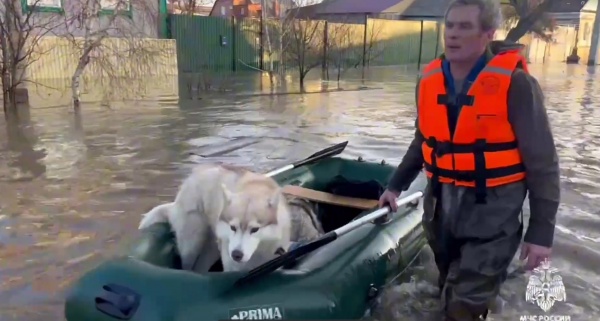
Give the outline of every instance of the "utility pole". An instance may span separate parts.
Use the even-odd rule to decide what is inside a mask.
[[[599,18],[600,10],[600,0],[597,2],[596,13],[594,20],[594,23],[592,35],[590,51],[588,59],[588,66],[594,66],[597,64],[598,48],[600,37],[600,16]]]

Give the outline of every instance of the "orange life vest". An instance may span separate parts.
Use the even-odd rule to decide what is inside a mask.
[[[434,191],[439,191],[439,183],[447,183],[459,186],[475,187],[477,203],[485,203],[487,187],[498,186],[520,181],[525,179],[525,171],[512,127],[508,119],[507,97],[513,71],[519,66],[527,72],[526,60],[516,51],[496,55],[486,65],[472,84],[467,94],[458,94],[453,98],[447,94],[442,67],[442,60],[438,59],[430,63],[424,70],[420,81],[418,100],[418,126],[425,139],[422,148],[426,173],[432,180]],[[447,104],[462,105],[456,123],[456,127],[452,138],[447,113]]]

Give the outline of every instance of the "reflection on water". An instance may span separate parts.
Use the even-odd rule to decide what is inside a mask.
[[[7,175],[10,180],[33,180],[46,172],[46,167],[39,162],[47,155],[44,149],[38,150],[34,149],[38,139],[34,130],[35,124],[31,122],[28,110],[24,109],[17,115],[12,115],[10,120],[6,122],[5,128],[6,130],[6,152],[4,155],[9,158],[8,168],[11,174]]]
[[[350,140],[346,155],[377,161],[399,162],[412,136],[414,121],[414,73],[386,68],[375,73],[368,85],[383,89],[282,96],[216,96],[194,101],[150,100],[111,104],[111,108],[91,104],[83,107],[81,114],[75,114],[68,108],[36,109],[22,116],[19,123],[1,122],[0,151],[0,320],[60,320],[62,311],[61,292],[79,275],[120,250],[135,236],[140,214],[160,203],[172,199],[180,180],[198,156],[190,156],[189,152],[207,155],[209,159],[250,166],[262,172],[310,154],[319,148],[345,140]],[[558,302],[552,312],[573,316],[573,320],[597,320],[599,315],[600,284],[596,267],[600,266],[600,223],[598,208],[600,204],[600,123],[599,119],[600,96],[594,82],[597,77],[583,66],[559,66],[550,68],[532,67],[546,93],[547,104],[560,155],[563,185],[563,202],[559,213],[554,265],[559,269],[567,289],[567,303]],[[413,282],[388,289],[381,311],[386,319],[422,320],[437,309],[429,264],[418,267]],[[521,314],[539,314],[539,308],[524,301],[526,277],[515,272],[502,290],[502,298],[506,303],[492,320],[516,320]],[[236,149],[230,144],[242,144],[244,148]]]

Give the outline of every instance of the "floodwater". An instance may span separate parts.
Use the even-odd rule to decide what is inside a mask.
[[[188,152],[196,152],[218,161],[248,166],[265,171],[306,156],[319,149],[346,140],[351,141],[344,155],[376,161],[399,162],[412,136],[414,120],[414,73],[388,69],[373,74],[367,85],[380,89],[299,95],[225,97],[183,102],[172,99],[112,104],[110,109],[101,105],[84,105],[80,116],[65,108],[33,109],[21,118],[21,125],[0,122],[0,171],[0,321],[62,320],[62,292],[82,273],[122,250],[136,236],[140,215],[154,206],[172,199],[178,184],[196,158]],[[594,71],[581,66],[556,65],[551,67],[531,66],[546,94],[548,109],[561,159],[563,196],[556,231],[553,266],[558,269],[567,290],[567,302],[557,302],[549,314],[572,316],[570,320],[598,320],[600,315],[600,279],[597,273],[600,263],[600,92]],[[383,300],[379,320],[423,320],[437,309],[438,303],[432,294],[434,277],[430,263],[418,267],[412,282],[389,288]],[[519,320],[520,315],[543,314],[537,306],[525,302],[526,276],[516,271],[503,287],[498,311],[491,320]],[[249,143],[243,148],[231,150],[229,142],[240,139]]]

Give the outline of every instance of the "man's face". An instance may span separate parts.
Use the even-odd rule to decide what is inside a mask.
[[[493,38],[494,34],[494,30],[483,32],[479,21],[480,9],[474,5],[458,6],[453,8],[448,12],[445,23],[444,37],[445,45],[445,56],[448,61],[462,62],[476,59],[484,53],[486,47]]]

